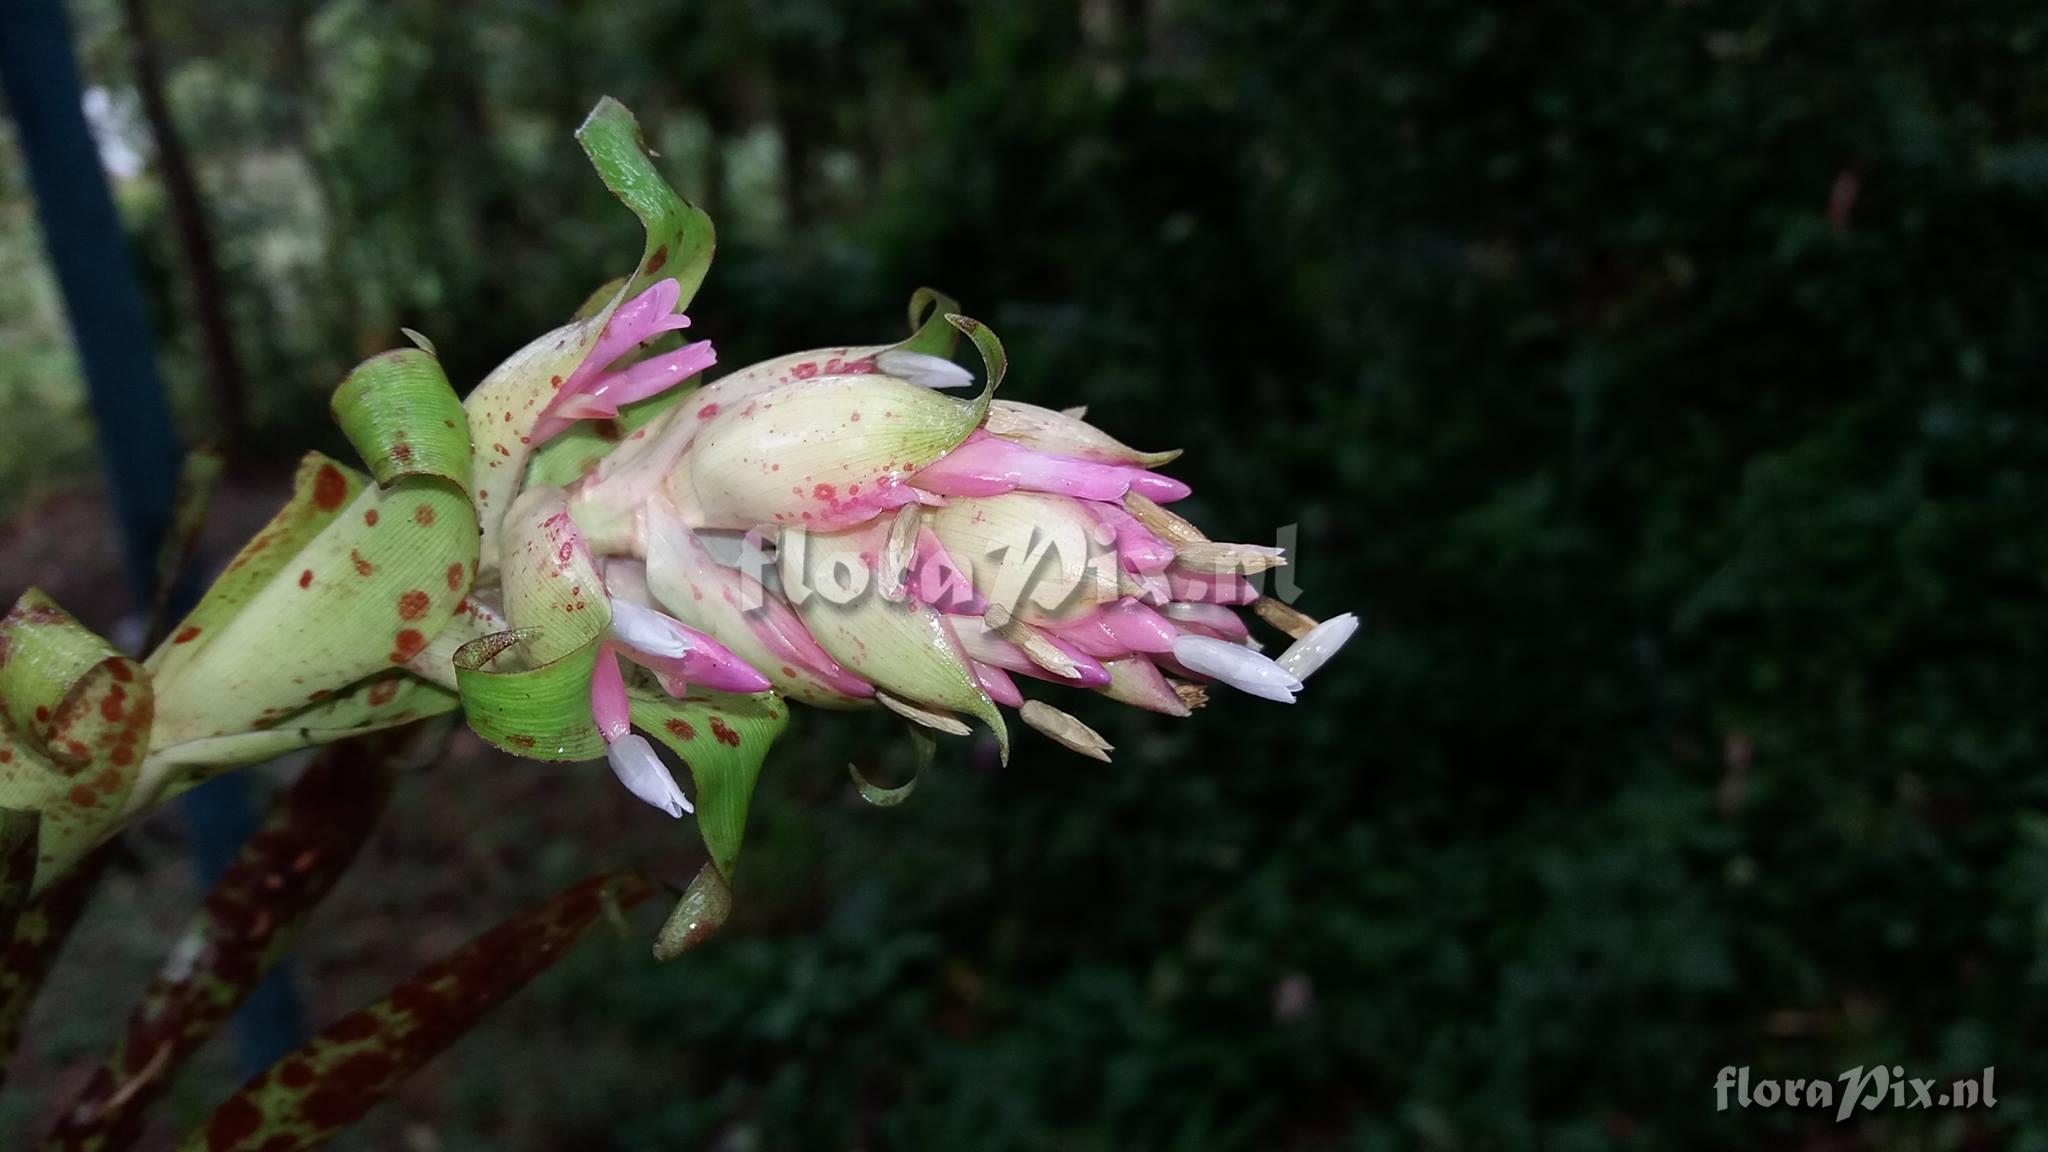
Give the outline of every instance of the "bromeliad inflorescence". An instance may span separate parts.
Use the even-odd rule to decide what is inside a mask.
[[[943,391],[973,386],[974,376],[948,359],[904,346],[855,347],[800,353],[743,369],[684,396],[561,489],[529,488],[516,503],[548,514],[511,516],[541,556],[568,550],[600,578],[612,649],[651,671],[672,696],[695,684],[730,691],[764,690],[825,708],[882,704],[929,728],[966,733],[956,713],[980,717],[1006,742],[1001,705],[1072,750],[1107,760],[1108,744],[1068,713],[1022,697],[1015,675],[1089,690],[1170,715],[1186,715],[1212,681],[1285,703],[1355,625],[1350,615],[1317,625],[1272,602],[1265,611],[1300,636],[1276,661],[1258,652],[1233,607],[1262,601],[1247,576],[1285,562],[1277,548],[1214,543],[1162,505],[1188,495],[1188,487],[1153,470],[1177,454],[1135,451],[1073,414],[992,398],[1002,370],[1001,348],[979,324],[951,315],[941,321],[972,336],[988,358],[988,381],[972,400]],[[646,740],[628,732],[624,690],[611,660],[601,655],[591,701],[614,768],[637,795],[676,812],[686,805]],[[677,291],[663,280],[620,310],[592,356],[602,358],[661,328]],[[557,397],[546,412],[582,403]],[[599,379],[639,373],[609,368]]]
[[[788,700],[825,708],[887,707],[923,727],[960,735],[977,719],[1009,754],[1005,707],[1065,747],[1106,760],[1110,745],[1076,717],[1024,694],[1020,679],[1088,691],[1167,715],[1186,716],[1218,684],[1284,703],[1357,626],[1349,614],[1320,623],[1257,591],[1255,578],[1286,560],[1277,548],[1215,542],[1168,508],[1190,489],[1157,470],[1178,453],[1134,450],[1070,411],[995,398],[1007,363],[995,335],[928,290],[913,298],[909,339],[786,355],[689,387],[716,362],[710,341],[682,343],[683,309],[709,269],[711,222],[660,179],[624,107],[604,101],[578,134],[602,177],[648,228],[635,272],[598,292],[577,318],[521,349],[459,401],[427,343],[366,361],[336,392],[335,414],[368,465],[368,476],[316,454],[302,466],[294,497],[142,665],[122,657],[33,592],[0,627],[0,808],[41,814],[39,887],[130,818],[223,768],[460,708],[473,729],[496,746],[538,760],[606,759],[633,794],[677,816],[696,804],[717,883],[731,873],[760,759],[785,724]],[[1293,638],[1271,659],[1249,637],[1243,607]],[[653,745],[665,744],[687,764],[694,786],[686,795]],[[962,334],[980,354],[979,374],[950,358]]]

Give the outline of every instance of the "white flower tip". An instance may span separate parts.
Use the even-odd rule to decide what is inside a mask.
[[[1271,659],[1238,644],[1200,635],[1181,635],[1173,641],[1173,656],[1189,669],[1227,684],[1245,693],[1278,702],[1291,703],[1303,686],[1299,679]]]
[[[695,810],[645,737],[630,733],[607,745],[607,758],[617,778],[635,797],[677,818]]]
[[[877,366],[883,373],[923,387],[935,389],[947,389],[971,385],[974,381],[973,373],[947,359],[927,354],[902,350],[892,350],[880,354],[876,360]]]
[[[1317,624],[1285,651],[1276,661],[1278,666],[1298,679],[1305,679],[1339,651],[1358,630],[1359,622],[1354,613],[1344,613]]]
[[[665,615],[618,598],[610,599],[612,617],[611,630],[620,643],[633,650],[661,657],[679,658],[691,651],[691,646],[677,623]]]

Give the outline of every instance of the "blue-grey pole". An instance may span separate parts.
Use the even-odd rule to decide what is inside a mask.
[[[60,0],[0,0],[0,78],[27,164],[46,244],[60,286],[88,390],[111,501],[123,540],[130,604],[139,611],[150,605],[157,556],[171,521],[181,449],[154,356],[154,342],[128,247],[83,110],[83,93],[68,21]],[[255,826],[245,777],[230,773],[189,794],[181,801],[202,880],[209,889]],[[303,1035],[302,1014],[282,964],[254,992],[235,1021],[242,1063],[250,1073],[267,1067],[297,1044]]]

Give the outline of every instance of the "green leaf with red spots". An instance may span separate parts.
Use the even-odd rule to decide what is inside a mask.
[[[47,1145],[54,1152],[96,1152],[127,1147],[138,1137],[144,1110],[168,1089],[182,1063],[229,1019],[297,935],[306,918],[339,879],[374,826],[393,788],[395,738],[350,741],[325,750],[275,802],[269,816],[223,875],[130,1016],[113,1052],[60,1116]]]
[[[710,217],[675,193],[655,167],[631,112],[608,96],[598,102],[576,135],[605,184],[642,222],[647,233],[640,261],[601,306],[583,309],[576,320],[529,343],[498,367],[471,393],[465,405],[476,440],[472,484],[482,530],[485,573],[491,572],[499,554],[499,535],[535,448],[532,434],[543,410],[590,352],[619,306],[657,281],[674,278],[682,289],[676,308],[687,307],[708,270],[716,242]]]
[[[237,614],[261,591],[286,571],[286,565],[336,519],[367,483],[363,475],[321,454],[308,453],[297,468],[291,498],[240,551],[216,579],[166,643],[155,649],[146,661],[153,675],[170,679],[213,643],[222,626]]]
[[[694,802],[699,830],[717,868],[730,879],[741,847],[752,794],[767,752],[788,724],[788,704],[770,692],[754,695],[696,692],[680,700],[635,691],[630,698],[632,724],[667,746],[684,760],[694,783]]]
[[[20,1039],[21,1029],[35,996],[77,922],[111,855],[111,845],[89,854],[83,861],[32,897],[17,918],[12,937],[0,959],[0,1073],[4,1073],[6,1062]]]
[[[46,884],[112,832],[124,814],[150,744],[155,703],[150,678],[143,668],[83,627],[39,591],[31,589],[0,623],[0,776],[0,807],[40,813],[36,888]]]
[[[611,618],[603,579],[557,488],[535,488],[521,494],[506,521],[502,578],[505,615],[512,629],[465,644],[455,655],[457,685],[473,729],[494,745],[518,755],[551,760],[577,760],[602,755],[604,747],[591,715],[591,677]]]
[[[598,650],[592,642],[544,665],[532,665],[521,650],[531,632],[509,631],[487,636],[464,645],[455,656],[456,674],[465,715],[473,731],[496,747],[522,757],[551,761],[581,761],[603,756],[605,746],[592,717],[589,686]]]
[[[470,468],[468,435],[455,433],[467,423],[461,402],[447,382],[434,354],[418,348],[387,351],[361,364],[345,378],[330,401],[333,414],[352,444],[362,451],[374,479],[386,488],[404,477],[439,478],[466,490]]]
[[[305,1045],[247,1083],[179,1146],[181,1152],[298,1152],[319,1147],[366,1112],[419,1067],[462,1037],[483,1015],[551,965],[612,909],[633,905],[655,892],[655,883],[639,874],[615,874],[585,879],[536,908],[493,929],[416,974],[385,999],[334,1022]]]
[[[362,716],[363,727],[341,726],[333,699],[372,677],[406,667],[453,618],[469,589],[479,555],[474,511],[465,492],[469,443],[466,423],[454,415],[457,403],[436,361],[422,350],[376,356],[352,373],[336,396],[337,412],[358,450],[388,482],[368,486],[330,462],[308,459],[293,500],[150,661],[158,682],[159,724],[154,747],[184,766],[200,758],[187,744],[212,743],[256,731],[303,732],[310,741],[398,722],[399,710]],[[149,800],[162,798],[153,771]],[[242,741],[249,749],[278,741]]]

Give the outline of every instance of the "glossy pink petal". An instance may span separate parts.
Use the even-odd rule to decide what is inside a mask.
[[[1113,531],[1115,545],[1121,565],[1127,571],[1146,574],[1162,572],[1173,563],[1176,554],[1173,547],[1153,534],[1120,505],[1091,500],[1084,507],[1098,522]]]
[[[1098,614],[1098,622],[1126,651],[1144,653],[1171,652],[1177,632],[1172,623],[1151,608],[1131,598],[1124,598],[1105,608]]]
[[[1232,608],[1219,604],[1188,602],[1177,602],[1166,606],[1161,610],[1169,621],[1183,628],[1233,642],[1242,641],[1248,637],[1249,631],[1244,621]]]
[[[615,416],[620,405],[656,394],[711,365],[716,359],[709,342],[699,342],[614,373],[610,366],[642,342],[689,325],[688,317],[674,312],[682,290],[674,279],[660,281],[616,310],[586,357],[559,388],[537,421],[531,438],[537,443],[545,442],[581,419]]]
[[[715,639],[662,613],[613,599],[613,633],[625,657],[657,673],[672,695],[679,684],[696,685],[719,691],[750,693],[768,691],[771,687],[768,680]]]
[[[988,603],[953,561],[935,533],[928,527],[920,527],[912,567],[913,575],[912,592],[917,600],[943,613],[979,617],[987,611]]]
[[[873,686],[844,669],[821,647],[789,606],[779,598],[768,595],[751,577],[740,575],[738,580],[752,586],[752,605],[734,605],[745,608],[746,622],[768,650],[787,663],[804,668],[835,690],[849,697],[863,699],[874,696]],[[730,603],[736,595],[730,586],[724,592]]]
[[[617,741],[630,731],[629,703],[616,653],[609,643],[600,643],[591,684],[591,701],[593,718],[603,739],[608,743]]]
[[[1023,699],[1015,683],[1005,671],[994,666],[977,662],[970,662],[970,667],[978,685],[997,704],[1013,708],[1022,707]]]
[[[978,428],[962,445],[915,475],[914,483],[923,490],[944,496],[985,497],[1022,489],[1098,501],[1119,501],[1126,491],[1136,490],[1161,503],[1187,496],[1187,486],[1135,466],[1104,464],[1041,452],[995,437]]]

